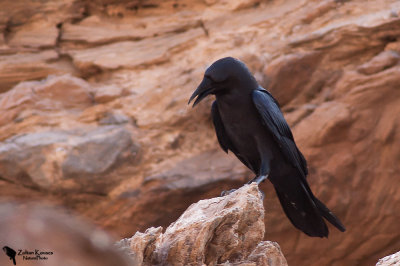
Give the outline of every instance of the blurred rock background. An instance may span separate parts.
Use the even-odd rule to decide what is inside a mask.
[[[266,225],[266,239],[278,242],[290,265],[373,265],[380,258],[400,249],[400,196],[399,192],[400,164],[400,2],[396,0],[300,0],[234,0],[163,1],[159,0],[62,0],[20,1],[2,0],[0,13],[0,201],[17,201],[19,205],[36,200],[61,206],[80,214],[121,239],[152,226],[168,226],[193,202],[219,195],[222,190],[238,187],[253,176],[233,156],[224,154],[219,148],[209,114],[212,98],[193,109],[187,106],[187,100],[200,81],[207,66],[220,57],[233,56],[245,62],[263,86],[269,89],[281,104],[299,146],[309,162],[309,182],[316,195],[339,216],[348,229],[345,234],[332,228],[329,239],[308,238],[293,227],[283,213],[271,185],[267,182],[260,187],[265,191]]]

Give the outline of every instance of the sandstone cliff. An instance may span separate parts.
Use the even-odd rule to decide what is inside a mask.
[[[279,242],[290,265],[362,265],[375,263],[380,257],[398,251],[400,200],[398,190],[400,151],[398,144],[400,140],[400,40],[400,3],[396,0],[347,1],[329,0],[302,0],[168,1],[148,0],[138,1],[116,0],[91,1],[77,0],[20,1],[2,0],[0,13],[0,199],[18,199],[22,201],[44,200],[63,205],[80,213],[123,238],[153,226],[167,226],[178,218],[192,202],[217,196],[223,190],[239,187],[252,176],[235,158],[220,151],[214,134],[209,115],[210,99],[194,110],[186,106],[188,98],[201,79],[206,66],[218,58],[229,55],[243,60],[251,69],[261,84],[272,92],[280,102],[299,146],[309,163],[309,182],[315,194],[341,218],[348,230],[345,234],[332,229],[329,239],[311,239],[295,230],[284,215],[268,181],[260,187],[265,193],[267,239]]]

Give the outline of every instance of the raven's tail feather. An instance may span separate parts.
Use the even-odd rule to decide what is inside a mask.
[[[297,193],[294,198],[292,194],[290,198],[287,193],[282,192],[275,188],[282,207],[286,215],[295,227],[302,231],[306,234],[313,237],[327,237],[329,233],[327,226],[318,210],[308,194],[307,191],[303,190],[299,193]]]
[[[285,213],[294,226],[302,231],[306,234],[313,237],[328,237],[329,231],[323,218],[324,218],[341,231],[344,232],[346,229],[337,217],[319,200],[313,195],[311,191],[307,189],[307,185],[300,184],[302,189],[298,188],[289,192],[282,192],[279,188],[275,187],[275,189],[283,209]]]
[[[341,222],[325,205],[319,200],[315,197],[314,196],[314,201],[321,215],[339,230],[342,232],[343,232],[346,230],[344,226]]]

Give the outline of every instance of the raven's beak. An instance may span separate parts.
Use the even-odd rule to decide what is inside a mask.
[[[193,107],[195,107],[200,101],[213,92],[214,88],[212,86],[212,82],[211,80],[207,78],[203,78],[202,82],[200,84],[194,92],[190,98],[188,104],[197,96],[197,98],[193,104]]]

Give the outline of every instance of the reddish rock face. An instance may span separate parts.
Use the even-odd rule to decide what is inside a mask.
[[[191,203],[219,195],[222,190],[238,187],[253,177],[236,158],[220,152],[210,118],[211,97],[194,109],[186,105],[188,98],[201,80],[206,67],[217,59],[227,56],[237,57],[247,64],[261,84],[276,96],[294,133],[295,138],[309,165],[309,182],[316,195],[341,218],[348,230],[343,234],[332,228],[329,240],[309,238],[294,229],[283,213],[269,182],[261,185],[266,194],[266,237],[279,243],[290,265],[362,265],[375,263],[379,258],[396,251],[400,234],[398,228],[400,201],[397,184],[400,156],[400,67],[399,63],[400,37],[399,3],[395,0],[349,1],[260,1],[248,0],[226,1],[126,1],[120,0],[98,1],[12,1],[4,0],[0,12],[0,190],[1,199],[42,200],[62,205],[81,213],[98,224],[122,237],[153,226],[166,226],[178,218]]]

